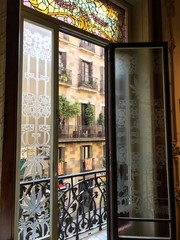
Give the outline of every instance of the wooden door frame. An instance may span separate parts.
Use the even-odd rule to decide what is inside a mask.
[[[16,164],[17,124],[17,110],[18,88],[18,71],[19,45],[20,7],[20,0],[8,0],[3,4],[7,4],[6,27],[6,61],[5,84],[5,92],[4,115],[4,125],[3,146],[2,163],[1,182],[0,205],[0,239],[9,240],[14,238],[14,228],[15,196],[16,168]],[[156,8],[156,12],[152,11],[153,21],[152,32],[154,33],[153,38],[153,41],[157,34],[159,37],[159,33],[163,31],[156,26],[158,21],[155,20],[160,18],[161,8],[161,4],[158,4],[158,9]],[[158,28],[158,35],[154,28],[156,29]],[[157,1],[161,3],[161,0]],[[155,8],[151,7],[153,11],[153,9]],[[107,98],[107,102],[109,101]]]
[[[14,226],[15,196],[16,162],[16,150],[17,122],[17,110],[18,88],[18,69],[19,47],[19,34],[20,0],[7,0],[7,11],[6,34],[6,60],[5,83],[5,92],[4,115],[4,125],[3,148],[2,162],[1,183],[1,192],[0,215],[0,239],[7,240],[13,239],[14,231]]]

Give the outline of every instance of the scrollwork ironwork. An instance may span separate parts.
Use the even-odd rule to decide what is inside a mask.
[[[59,218],[58,225],[58,239],[68,239],[72,237],[78,239],[80,234],[84,233],[92,229],[99,228],[100,231],[103,225],[106,225],[107,217],[106,190],[106,180],[105,169],[100,171],[92,171],[87,173],[83,173],[71,175],[66,175],[58,177],[58,214]],[[45,179],[33,180],[25,182],[21,182],[20,193],[20,198],[19,202],[20,206],[19,221],[19,239],[30,239],[34,240],[40,237],[44,237],[50,235],[50,195],[51,191],[50,184],[50,177]]]

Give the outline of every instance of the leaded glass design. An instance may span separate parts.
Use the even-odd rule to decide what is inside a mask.
[[[26,21],[24,22],[23,41],[23,53],[22,88],[22,100],[21,123],[21,130],[20,183],[19,212],[19,239],[35,239],[47,236],[49,236],[50,232],[50,181],[43,181],[44,178],[49,179],[50,175],[50,168],[51,130],[52,119],[51,112],[51,96],[52,74],[52,32],[48,29],[41,27]]]
[[[37,0],[24,0],[24,5],[25,5],[43,13],[60,20],[96,35],[114,42],[125,42],[125,10],[110,3],[107,4],[98,0],[45,0],[41,1]]]

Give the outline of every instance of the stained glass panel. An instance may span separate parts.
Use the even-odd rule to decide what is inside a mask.
[[[125,10],[119,7],[115,6],[111,3],[106,4],[106,3],[96,0],[24,0],[24,5],[25,5],[43,13],[60,20],[74,26],[106,39],[115,42],[125,42]]]

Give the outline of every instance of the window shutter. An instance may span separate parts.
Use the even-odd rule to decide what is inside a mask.
[[[79,81],[81,84],[83,77],[83,63],[82,59],[80,59],[79,64]]]
[[[91,159],[93,155],[92,146],[89,146],[89,156]]]
[[[83,146],[80,146],[80,159],[84,159],[84,151]]]
[[[93,82],[93,62],[90,62],[89,64],[90,70],[89,68],[90,81],[92,85]]]
[[[62,52],[62,61],[64,69],[66,69],[66,52]]]
[[[100,66],[100,80],[103,81],[104,79],[104,66]]]

